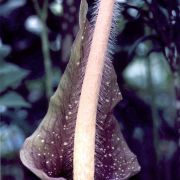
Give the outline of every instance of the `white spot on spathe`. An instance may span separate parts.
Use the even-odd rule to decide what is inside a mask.
[[[62,144],[66,146],[66,145],[69,143],[65,142]]]

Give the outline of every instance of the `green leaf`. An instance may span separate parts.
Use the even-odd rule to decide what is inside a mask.
[[[26,70],[21,68],[16,65],[9,63],[3,63],[0,68],[0,92],[4,91],[5,90],[9,87],[16,88],[22,80],[23,79],[29,74],[29,71]]]
[[[24,100],[24,98],[15,92],[10,92],[4,95],[5,96],[0,97],[0,106],[5,106],[9,108],[17,108],[22,107],[29,108],[30,106],[30,104]]]

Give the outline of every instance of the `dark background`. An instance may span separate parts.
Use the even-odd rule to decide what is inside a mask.
[[[116,45],[114,45],[114,57],[113,62],[118,78],[118,83],[123,95],[123,99],[116,107],[114,112],[122,128],[122,131],[130,148],[137,156],[142,169],[139,174],[131,178],[133,180],[176,180],[180,179],[180,164],[178,150],[178,130],[179,126],[178,122],[180,105],[180,58],[179,54],[180,50],[180,20],[179,16],[180,8],[180,4],[179,0],[119,0],[121,8],[121,15],[118,20],[118,35]],[[32,134],[46,113],[48,105],[48,99],[57,86],[68,61],[70,53],[70,48],[78,30],[78,16],[80,0],[49,0],[46,8],[44,0],[38,0],[40,11],[36,11],[32,0],[0,0],[0,112],[1,116],[0,127],[1,171],[2,179],[13,180],[13,179],[22,180],[38,179],[21,164],[19,157],[19,150],[23,143],[25,138]],[[91,10],[93,1],[88,1]],[[51,66],[45,65],[45,62],[50,62]],[[48,44],[47,48],[42,44]],[[50,83],[47,82],[49,77]]]

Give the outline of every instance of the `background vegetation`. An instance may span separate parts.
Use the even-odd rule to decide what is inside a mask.
[[[118,76],[118,82],[124,99],[115,107],[115,114],[121,125],[123,133],[131,149],[137,156],[142,168],[141,172],[130,179],[136,180],[177,180],[180,175],[180,166],[178,150],[178,140],[179,136],[178,131],[180,119],[180,35],[180,0],[117,0],[121,5],[121,16],[118,23],[119,33],[116,44],[114,49],[115,53],[113,62]],[[0,0],[0,112],[1,116],[0,127],[1,172],[2,179],[32,180],[37,178],[22,165],[19,159],[19,150],[25,138],[33,132],[40,122],[46,112],[48,104],[48,100],[57,86],[60,78],[68,62],[71,46],[78,29],[77,23],[80,0],[28,0]],[[91,0],[88,5],[92,5],[93,1]]]

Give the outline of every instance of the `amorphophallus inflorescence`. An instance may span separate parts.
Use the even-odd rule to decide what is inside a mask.
[[[25,142],[20,152],[20,157],[24,165],[28,168],[40,178],[44,180],[62,179],[87,180],[120,180],[127,179],[141,170],[136,157],[129,149],[122,135],[119,125],[112,112],[115,105],[120,101],[122,97],[117,84],[116,75],[111,61],[112,57],[112,47],[116,32],[115,29],[119,11],[118,4],[115,0],[103,0],[97,1],[93,10],[93,19],[89,22],[86,17],[88,8],[86,0],[82,0],[81,3],[79,19],[79,31],[72,48],[70,60],[58,86],[56,91],[50,100],[48,111],[38,128]]]

